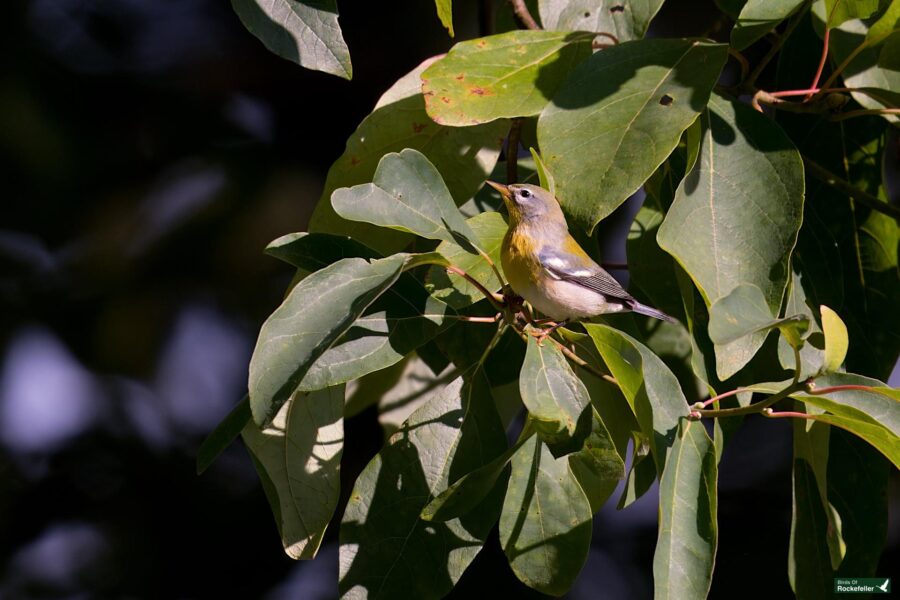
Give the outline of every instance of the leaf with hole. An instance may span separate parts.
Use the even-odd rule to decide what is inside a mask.
[[[542,158],[554,175],[558,199],[580,228],[591,231],[599,221],[610,214],[642,185],[678,144],[681,135],[704,108],[726,58],[726,46],[687,39],[648,39],[623,43],[596,53],[576,68],[540,115],[537,132]]]

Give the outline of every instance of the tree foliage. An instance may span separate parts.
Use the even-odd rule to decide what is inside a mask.
[[[659,537],[653,565],[656,598],[704,599],[713,579],[717,544],[717,465],[743,415],[794,419],[793,512],[788,571],[797,598],[824,598],[833,575],[871,576],[880,552],[887,509],[884,491],[890,467],[900,468],[900,392],[883,384],[900,353],[899,209],[889,200],[883,173],[900,97],[900,3],[871,0],[719,0],[733,24],[729,42],[643,37],[663,1],[539,0],[536,19],[522,2],[510,3],[524,28],[459,42],[445,56],[427,60],[388,90],[350,139],[331,171],[308,232],[274,240],[267,252],[298,269],[291,290],[263,325],[250,365],[247,398],[206,441],[197,464],[202,471],[239,433],[253,456],[289,556],[312,559],[338,504],[344,417],[375,403],[391,423],[386,397],[404,397],[410,383],[403,375],[412,367],[426,387],[354,484],[340,524],[340,590],[348,598],[440,597],[451,590],[496,526],[511,569],[522,582],[542,592],[561,596],[573,584],[588,555],[592,517],[624,478],[623,509],[659,480]],[[678,317],[678,323],[645,325],[643,316],[571,325],[545,338],[506,285],[497,257],[506,226],[496,194],[480,185],[492,171],[541,183],[555,192],[576,235],[593,251],[595,225],[640,189],[647,196],[627,239],[632,291]],[[350,61],[333,0],[231,0],[242,22],[273,51],[304,66],[350,78]],[[660,359],[673,335],[690,342],[678,365]],[[453,36],[452,3],[436,0],[437,16]],[[346,382],[380,390],[345,403]],[[518,162],[520,138],[532,145],[533,170]],[[768,48],[753,65],[740,52],[756,43]],[[774,72],[778,90],[757,87],[761,74]],[[514,445],[503,433],[523,422]]]

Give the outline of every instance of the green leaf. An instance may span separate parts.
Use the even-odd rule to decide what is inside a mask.
[[[517,30],[510,32],[462,42],[455,45],[446,56],[433,64],[422,75],[422,88],[428,114],[438,124],[453,126],[468,126],[492,121],[500,118],[533,116],[539,114],[576,64],[590,56],[593,34],[535,30]]]
[[[618,382],[623,393],[631,405],[642,432],[649,441],[658,472],[662,472],[668,450],[675,441],[679,420],[689,414],[688,405],[675,376],[656,355],[645,346],[625,333],[604,325],[584,324],[586,330],[593,340],[606,365]]]
[[[579,419],[590,403],[590,397],[584,384],[577,378],[560,350],[554,343],[547,341],[540,345],[535,338],[529,336],[526,353],[520,376],[520,395],[537,432],[548,442],[556,442],[574,435]]]
[[[269,243],[265,250],[266,254],[274,257],[305,271],[312,272],[317,271],[344,258],[356,257],[365,259],[382,258],[376,252],[349,237],[320,233],[299,232],[284,235]]]
[[[841,518],[837,511],[828,501],[828,487],[827,472],[829,453],[830,427],[824,423],[812,421],[808,422],[801,419],[796,419],[793,424],[793,435],[794,461],[802,460],[806,461],[812,470],[823,512],[828,523],[824,537],[830,556],[830,569],[837,569],[846,554],[846,545],[842,537],[842,523]],[[796,539],[791,541],[792,545],[796,544]]]
[[[344,387],[338,386],[308,394],[298,393],[282,406],[272,423],[263,428],[250,421],[241,433],[262,481],[264,490],[272,508],[285,551],[293,559],[313,559],[338,502],[340,491],[340,463],[343,446],[343,425]]]
[[[648,39],[623,43],[596,53],[576,68],[540,115],[537,133],[543,160],[555,176],[558,199],[578,225],[589,231],[639,188],[677,145],[682,133],[704,108],[726,58],[726,46],[685,39]]]
[[[630,470],[627,475],[625,485],[617,506],[618,510],[624,509],[645,494],[656,480],[657,476],[657,470],[654,462],[651,458],[648,444],[639,442],[639,436],[635,436],[635,441]]]
[[[761,288],[772,315],[779,311],[790,274],[790,258],[800,227],[803,207],[804,173],[800,156],[788,138],[773,121],[742,103],[713,96],[703,117],[705,130],[700,156],[694,169],[682,182],[657,236],[658,243],[679,262],[697,286],[708,307],[741,284],[751,284]],[[757,334],[716,349],[716,371],[721,381],[730,378],[751,359],[764,341],[765,335]]]
[[[428,271],[426,287],[432,295],[456,309],[462,309],[485,298],[476,287],[460,276],[447,272],[446,268],[435,267]],[[455,243],[441,242],[436,251],[447,259],[449,263],[461,269],[492,291],[500,289],[501,285],[489,263],[481,256],[470,253]],[[507,230],[507,223],[499,212],[484,212],[468,219],[467,223],[480,243],[481,249],[494,261],[495,265],[499,265],[502,242]]]
[[[413,354],[401,363],[401,367],[393,379],[393,385],[386,389],[371,389],[372,380],[362,380],[354,382],[353,391],[360,396],[358,400],[363,401],[369,394],[374,395],[378,410],[378,421],[382,428],[386,441],[391,437],[414,412],[442,391],[443,387],[458,377],[459,371],[449,366],[436,375],[420,357]]]
[[[592,429],[585,441],[582,449],[568,455],[569,467],[588,499],[592,513],[596,513],[613,493],[619,481],[625,478],[625,464],[618,452],[610,434],[597,411],[592,409]]]
[[[538,152],[533,148],[529,148],[530,153],[534,161],[539,179],[539,185],[550,192],[555,198],[555,181],[552,175],[544,164]]]
[[[448,31],[450,37],[454,37],[454,33],[452,17],[452,0],[435,0],[437,12],[439,18],[442,24]]]
[[[336,0],[231,0],[232,7],[246,28],[255,36],[260,39],[271,52],[306,68],[325,72],[347,79],[353,78],[350,55],[339,26]]]
[[[499,513],[500,496],[490,494],[479,506],[464,517],[443,523],[421,521],[420,513],[433,497],[455,480],[491,461],[506,449],[506,441],[483,375],[476,373],[465,381],[462,376],[448,384],[440,393],[412,414],[381,451],[365,468],[356,482],[343,517],[340,535],[340,592],[346,598],[438,598],[448,593],[480,550]]]
[[[871,93],[852,92],[853,99],[865,108],[873,109],[886,108],[896,108],[900,95],[900,71],[895,64],[890,63],[900,52],[900,30],[895,29],[882,32],[883,37],[870,36],[870,31],[862,20],[851,19],[834,26],[830,35],[829,51],[835,63],[840,64],[854,55],[840,75],[847,88],[866,89]],[[813,14],[820,19],[824,19],[824,13],[819,5],[815,5]],[[898,122],[898,115],[883,115],[890,122]]]
[[[518,450],[531,436],[533,431],[527,434],[523,433],[518,442],[492,461],[476,470],[464,475],[436,497],[422,510],[421,518],[427,521],[443,522],[463,516],[477,507],[495,486],[497,481],[507,469],[507,465]]]
[[[249,386],[250,404],[254,420],[258,425],[264,425],[272,419],[280,407],[292,394],[315,361],[327,350],[330,345],[347,331],[373,301],[392,285],[401,274],[405,260],[405,255],[396,255],[388,258],[370,261],[357,258],[343,259],[307,277],[293,288],[284,301],[270,316],[262,326],[250,364]]]
[[[806,0],[748,0],[741,10],[731,34],[731,45],[737,50],[743,50],[772,30],[780,23],[795,13],[806,4]]]
[[[866,19],[877,11],[879,7],[879,0],[824,0],[825,10],[827,17],[826,23],[829,28],[837,27],[846,21],[853,19]]]
[[[900,29],[900,3],[891,1],[885,10],[875,23],[870,26],[866,35],[867,42],[871,44],[876,44],[885,39],[894,32]]]
[[[900,469],[900,391],[889,388],[877,380],[849,373],[832,373],[817,377],[815,381],[817,394],[798,392],[791,397],[830,413],[813,415],[812,419],[840,427],[866,440],[880,451]],[[750,388],[755,391],[773,393],[785,387],[789,382],[759,383]],[[821,393],[824,388],[845,385],[870,386],[872,390],[845,390]]]
[[[379,100],[372,113],[365,118],[348,140],[345,151],[329,170],[324,189],[310,222],[310,231],[346,235],[384,254],[390,254],[402,249],[413,240],[413,236],[342,219],[333,211],[330,199],[334,190],[372,181],[377,165],[384,154],[410,148],[421,151],[441,174],[456,204],[461,205],[479,190],[495,165],[509,124],[503,121],[475,127],[448,128],[437,125],[426,115],[424,99],[421,93],[421,73],[436,59],[429,59],[395,83]]]
[[[619,0],[539,0],[538,4],[541,21],[544,28],[550,30],[590,31],[613,34],[621,42],[642,38],[646,32],[650,22],[663,4],[663,0],[630,0],[626,2]],[[602,41],[609,42],[607,38],[598,38]]]
[[[246,394],[241,400],[203,441],[198,450],[196,464],[197,475],[201,475],[209,468],[218,457],[240,434],[251,418],[248,396]]]
[[[792,521],[788,563],[788,574],[792,589],[798,600],[815,600],[831,596],[833,592],[833,575],[828,547],[824,540],[828,524],[816,486],[814,474],[808,462],[795,458],[793,472],[793,488]]]
[[[511,473],[499,525],[500,541],[514,573],[526,585],[543,593],[559,596],[569,590],[585,563],[590,546],[592,517],[591,506],[569,466],[567,457],[555,458],[546,445],[536,436],[532,436],[513,456]]]
[[[660,483],[659,535],[653,563],[655,599],[677,598],[681,600],[706,599],[710,587],[717,545],[717,460],[713,444],[702,423],[682,420],[677,437],[667,459]]]
[[[772,329],[778,328],[793,347],[798,348],[803,344],[803,337],[809,326],[809,319],[802,315],[793,315],[781,318],[774,318],[767,303],[765,295],[758,287],[752,284],[740,284],[727,295],[718,299],[710,308],[709,337],[718,346],[726,345],[750,335],[759,334],[764,338],[766,333]]]
[[[824,357],[824,337],[817,321],[817,312],[809,304],[804,287],[806,276],[793,271],[785,308],[785,314],[804,315],[809,323],[809,328],[806,334],[805,342],[800,349],[801,374],[799,379],[805,379],[818,374],[822,368]],[[796,358],[792,346],[782,335],[778,341],[778,353],[780,364],[784,369],[793,371],[796,367]],[[796,254],[794,263],[798,262]]]
[[[825,351],[823,369],[827,372],[837,371],[841,366],[846,358],[849,342],[847,329],[840,317],[832,310],[823,304],[820,308],[822,321],[822,327],[825,339]]]
[[[456,243],[470,249],[477,239],[454,202],[440,174],[424,155],[413,149],[406,149],[398,153],[387,153],[380,161],[372,183],[337,189],[331,197],[332,206],[341,217],[353,221],[360,221],[417,235],[425,238]]]

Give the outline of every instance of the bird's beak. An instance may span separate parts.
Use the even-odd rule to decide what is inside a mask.
[[[500,193],[501,197],[508,202],[512,199],[511,193],[506,185],[497,183],[489,180],[485,183]]]

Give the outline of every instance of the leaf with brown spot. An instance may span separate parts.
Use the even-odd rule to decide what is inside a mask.
[[[493,121],[505,117],[532,116],[540,112],[571,70],[580,62],[590,55],[593,34],[525,30],[510,32],[477,40],[462,42],[453,47],[446,57],[436,62],[423,73],[422,78],[428,114],[437,122],[452,126],[465,126]]]

